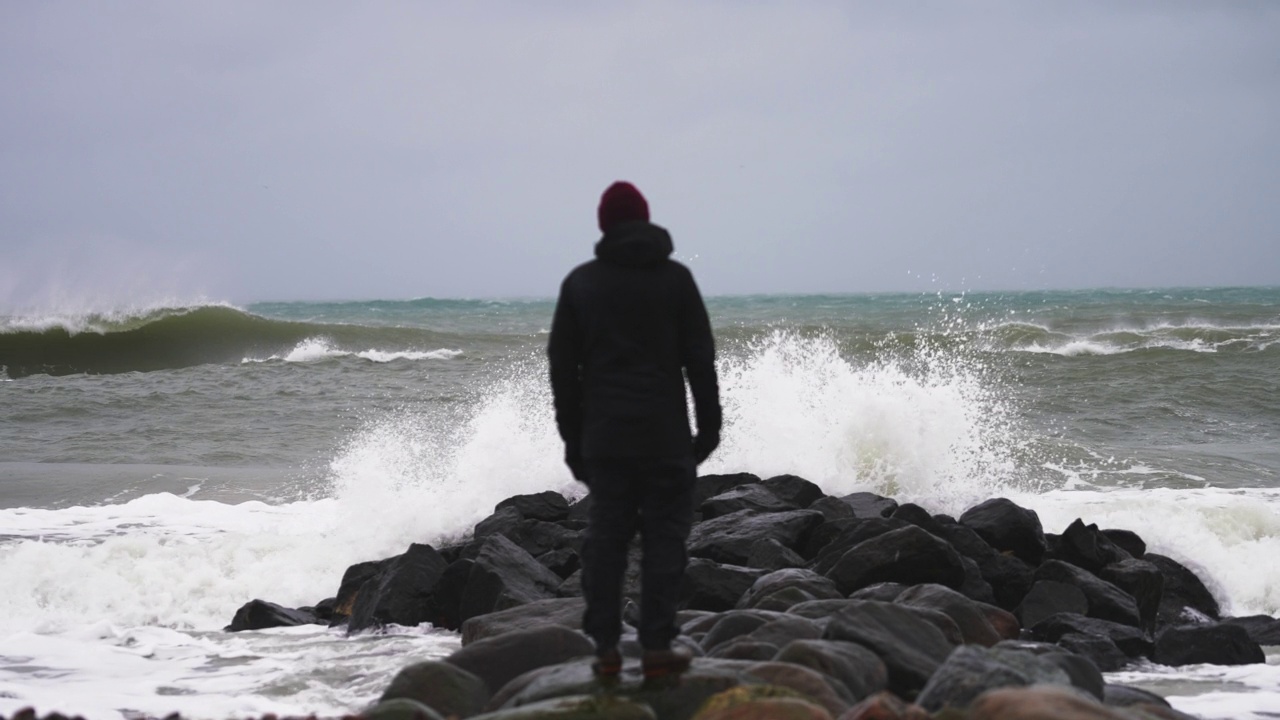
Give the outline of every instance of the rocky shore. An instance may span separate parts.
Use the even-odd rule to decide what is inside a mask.
[[[1102,529],[1078,519],[1058,534],[1045,533],[1035,512],[998,497],[952,517],[869,493],[827,497],[816,485],[791,474],[765,479],[745,474],[701,476],[697,482],[698,518],[690,538],[690,561],[682,594],[680,642],[696,655],[691,670],[677,679],[646,683],[641,676],[634,631],[623,637],[624,671],[618,683],[603,685],[591,674],[592,644],[579,630],[582,611],[578,546],[590,499],[571,504],[554,491],[508,498],[460,542],[439,548],[415,543],[399,556],[352,565],[334,595],[309,607],[289,608],[256,599],[239,608],[228,631],[314,623],[346,627],[350,634],[426,622],[461,633],[462,648],[445,659],[405,666],[376,703],[352,710],[368,720],[471,718],[490,720],[569,718],[919,720],[1085,719],[1122,720],[1187,718],[1154,693],[1106,683],[1102,674],[1146,658],[1163,665],[1264,663],[1262,645],[1280,645],[1280,621],[1267,616],[1228,618],[1196,573],[1171,558],[1148,552],[1142,538],[1124,529]],[[633,548],[626,595],[638,600],[638,548]],[[638,609],[629,602],[625,616],[634,620]]]

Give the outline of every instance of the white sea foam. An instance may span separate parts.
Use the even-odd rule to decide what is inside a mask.
[[[1174,708],[1205,720],[1268,720],[1276,717],[1276,711],[1280,706],[1280,648],[1268,648],[1266,663],[1240,666],[1196,665],[1174,668],[1148,663],[1105,676],[1108,682],[1141,687],[1164,695]]]
[[[127,304],[105,309],[101,305],[89,304],[61,304],[55,307],[38,310],[29,310],[16,315],[0,316],[0,332],[41,332],[53,329],[62,329],[73,335],[88,332],[101,333],[140,321],[161,312],[173,315],[181,315],[206,307],[220,307],[240,309],[230,303],[207,301],[179,301],[170,299],[144,303]]]
[[[389,351],[374,349],[355,352],[335,348],[328,338],[308,338],[286,353],[272,355],[266,358],[243,358],[242,364],[278,361],[293,363],[312,363],[334,358],[354,356],[377,363],[387,363],[399,360],[442,360],[454,358],[464,354],[461,350],[443,348],[431,351]]]

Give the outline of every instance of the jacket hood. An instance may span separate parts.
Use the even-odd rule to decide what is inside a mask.
[[[617,225],[604,235],[595,247],[595,256],[602,261],[625,266],[638,267],[652,265],[667,259],[672,253],[674,248],[670,235],[664,228],[644,221],[634,221]]]

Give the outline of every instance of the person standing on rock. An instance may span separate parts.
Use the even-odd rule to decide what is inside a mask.
[[[582,626],[597,646],[596,674],[607,679],[619,675],[622,664],[620,653],[622,591],[629,545],[637,530],[642,537],[640,642],[646,678],[681,672],[689,666],[690,654],[671,645],[679,630],[674,619],[687,560],[686,542],[692,525],[696,468],[718,445],[722,420],[712,332],[705,305],[689,268],[669,258],[674,248],[668,231],[650,222],[647,201],[631,183],[615,182],[603,194],[597,211],[602,237],[595,246],[595,259],[573,269],[561,285],[548,346],[556,422],[565,446],[565,460],[575,478],[588,485],[591,506],[582,546],[582,587],[587,606]],[[691,435],[685,388],[686,378],[693,397],[698,434]]]

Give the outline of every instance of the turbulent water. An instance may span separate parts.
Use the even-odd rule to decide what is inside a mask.
[[[458,536],[510,494],[548,489],[581,494],[560,462],[543,357],[551,301],[423,301],[284,303],[145,308],[74,314],[20,313],[0,321],[0,714],[31,705],[105,718],[168,714],[220,718],[267,712],[339,714],[364,707],[403,663],[450,652],[457,638],[425,627],[354,637],[317,627],[230,634],[220,631],[240,604],[257,597],[297,607],[332,596],[347,565]],[[1074,519],[1138,531],[1152,548],[1197,568],[1230,614],[1280,613],[1280,320],[1280,289],[1250,288],[915,295],[759,296],[710,299],[726,417],[723,446],[701,471],[801,474],[834,495],[867,489],[950,513],[999,494],[1037,510],[1048,532],[1059,532]],[[1280,704],[1279,647],[1266,667],[1136,667],[1112,678],[1158,690],[1181,709],[1208,718],[1271,718]]]

